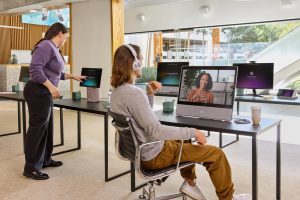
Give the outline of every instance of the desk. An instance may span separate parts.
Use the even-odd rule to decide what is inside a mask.
[[[257,176],[258,178],[257,169],[257,136],[262,133],[271,128],[277,126],[277,131],[276,154],[276,199],[280,200],[281,184],[281,157],[280,128],[281,120],[275,119],[270,119],[262,118],[260,125],[255,126],[251,124],[236,124],[232,122],[217,121],[204,119],[183,117],[177,116],[173,113],[168,114],[164,113],[160,110],[155,112],[156,115],[161,123],[166,125],[182,127],[191,127],[199,129],[220,132],[225,132],[231,134],[237,134],[252,137],[252,200],[258,200],[258,192]]]
[[[18,132],[12,133],[2,134],[0,137],[3,136],[11,135],[21,133],[21,117],[20,108],[20,104],[22,104],[22,110],[23,128],[23,145],[25,149],[26,129],[26,112],[25,101],[23,96],[23,92],[18,92],[16,93],[0,93],[0,99],[10,100],[15,101],[17,101],[18,107]]]
[[[62,99],[60,100],[54,100],[53,102],[55,107],[59,107],[60,109],[64,109],[63,108],[77,111],[77,142],[77,146],[76,148],[60,152],[54,154],[52,155],[57,155],[62,153],[66,153],[72,151],[79,150],[81,147],[81,116],[80,112],[84,112],[96,114],[105,116],[104,117],[104,145],[105,165],[105,182],[107,182],[131,172],[129,170],[113,176],[111,177],[108,176],[108,126],[109,128],[108,121],[108,117],[109,117],[107,108],[106,107],[107,103],[106,101],[102,101],[95,103],[87,102],[87,100],[85,99],[78,100],[66,99]],[[62,129],[60,130],[63,130],[63,115],[61,115],[61,121],[60,121]]]
[[[237,115],[239,115],[239,106],[240,102],[260,103],[273,104],[290,105],[296,105],[300,106],[300,100],[299,98],[294,100],[284,99],[280,99],[275,96],[271,99],[265,99],[261,97],[245,96],[238,96],[234,98],[237,103]]]

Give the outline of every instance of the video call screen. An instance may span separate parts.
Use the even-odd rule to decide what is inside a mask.
[[[230,67],[226,66],[222,67],[208,66],[203,67],[183,67],[181,76],[180,85],[180,92],[178,98],[178,102],[185,104],[215,106],[220,107],[225,106],[232,106],[234,101],[234,97],[236,74],[236,67]]]
[[[162,83],[161,84],[164,86],[179,86],[180,79],[181,67],[184,66],[189,65],[189,63],[187,62],[159,62],[157,68],[157,81]]]
[[[81,74],[82,76],[86,76],[86,80],[83,80],[80,84],[80,86],[84,87],[88,87],[99,88],[100,86],[102,71],[102,69],[100,68],[82,68]]]

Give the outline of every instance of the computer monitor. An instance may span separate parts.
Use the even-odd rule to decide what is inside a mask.
[[[187,67],[183,66],[181,74],[179,94],[178,97],[176,113],[177,115],[203,118],[210,119],[230,121],[232,118],[234,100],[237,69],[236,67],[224,66],[191,66]]]
[[[237,85],[236,86],[237,88],[246,89],[252,89],[254,93],[249,95],[256,96],[260,96],[256,94],[256,89],[273,89],[274,66],[274,63],[237,63],[232,65],[238,67]]]
[[[177,96],[178,94],[179,89],[180,75],[182,66],[188,66],[190,62],[159,62],[157,68],[157,75],[156,80],[162,84],[162,89],[157,92],[156,95],[164,95]]]
[[[102,72],[102,68],[82,68],[81,74],[82,76],[86,76],[86,80],[83,80],[80,84],[81,87],[84,87],[99,88],[100,86]]]
[[[189,64],[189,62],[159,62],[157,66],[157,76],[156,80],[162,84],[162,86],[173,86],[178,87],[179,85],[180,79],[180,75],[182,66],[188,66]]]
[[[29,67],[27,66],[21,66],[19,78],[19,82],[25,82],[25,83],[29,81],[30,76],[29,71]]]

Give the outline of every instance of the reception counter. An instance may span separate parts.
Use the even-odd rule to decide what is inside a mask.
[[[12,91],[12,85],[19,83],[20,86],[20,90],[22,91],[24,87],[24,83],[20,82],[19,82],[19,78],[21,66],[27,66],[28,68],[28,64],[0,64],[0,92],[3,91]],[[70,97],[70,80],[65,80],[67,81],[60,81],[59,84],[59,90],[60,88],[61,94],[65,97]],[[70,65],[66,65],[64,71],[64,72],[69,73],[70,73]]]

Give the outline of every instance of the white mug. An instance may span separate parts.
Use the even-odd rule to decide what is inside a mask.
[[[254,125],[258,125],[260,123],[261,113],[261,107],[259,106],[253,106],[251,107],[252,121]]]

